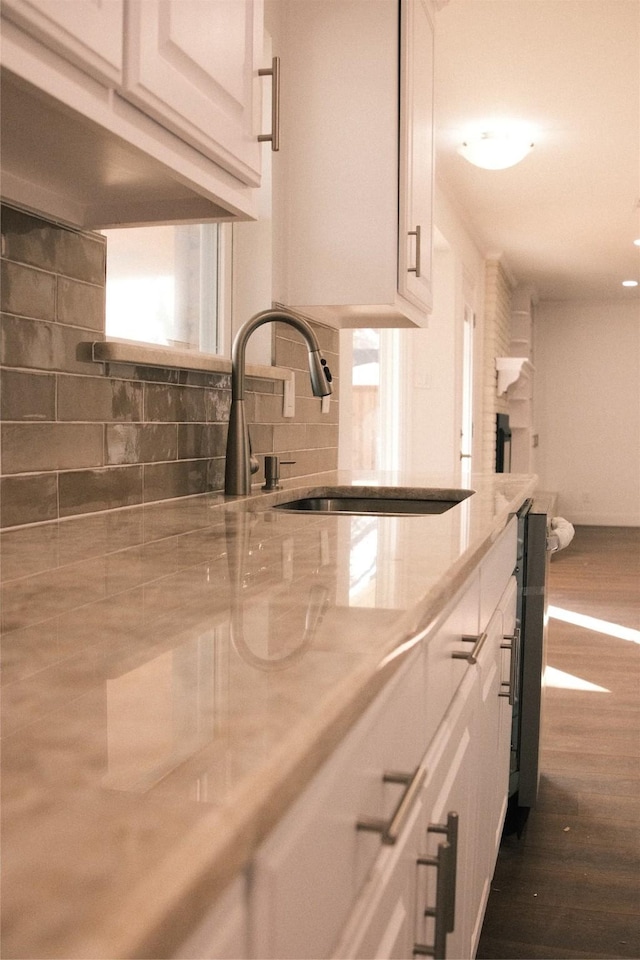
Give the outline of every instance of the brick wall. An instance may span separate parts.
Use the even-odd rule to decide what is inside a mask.
[[[223,489],[226,435],[230,404],[230,374],[92,362],[87,344],[104,338],[104,301],[106,242],[102,235],[71,230],[5,206],[2,211],[0,382],[0,526],[13,526]],[[337,467],[338,423],[337,389],[328,414],[321,414],[319,399],[312,397],[307,370],[307,353],[302,339],[286,325],[273,325],[274,363],[297,370],[295,419],[282,418],[282,382],[266,379],[248,379],[247,411],[255,454],[274,452],[297,462],[282,475],[297,476]],[[316,325],[316,333],[332,371],[338,372],[338,332]]]
[[[485,319],[483,349],[483,409],[482,432],[482,471],[489,472],[495,470],[496,436],[496,413],[508,413],[508,403],[506,394],[499,397],[497,393],[497,376],[495,362],[496,357],[505,357],[510,355],[512,285],[502,264],[496,260],[487,260],[485,267]]]

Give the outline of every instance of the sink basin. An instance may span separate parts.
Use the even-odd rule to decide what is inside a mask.
[[[273,507],[278,510],[332,514],[399,515],[430,515],[443,513],[460,503],[475,491],[464,489],[445,489],[386,487],[343,487],[314,491],[306,496],[277,504]]]

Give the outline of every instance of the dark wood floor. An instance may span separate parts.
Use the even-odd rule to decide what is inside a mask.
[[[529,817],[523,835],[503,839],[477,957],[486,960],[593,958],[640,958],[640,646],[631,640],[617,638],[605,632],[550,619],[547,662],[552,668],[586,683],[587,690],[552,685],[545,692],[541,749],[541,778],[538,804]],[[574,542],[553,558],[550,571],[550,605],[634,629],[640,629],[640,528],[577,527]],[[556,673],[556,683],[568,683],[568,678]]]

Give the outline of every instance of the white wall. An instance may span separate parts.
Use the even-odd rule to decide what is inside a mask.
[[[536,379],[536,431],[539,435],[536,465],[542,489],[558,491],[558,512],[573,523],[600,525],[640,525],[640,309],[637,302],[607,302],[545,302],[537,306],[534,332]]]

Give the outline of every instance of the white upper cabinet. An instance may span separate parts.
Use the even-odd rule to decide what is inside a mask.
[[[13,20],[24,29],[100,80],[116,84],[121,83],[123,58],[122,43],[124,0],[2,0],[3,16]]]
[[[244,182],[256,185],[260,182],[260,148],[255,116],[259,98],[257,73],[262,53],[262,0],[129,0],[126,8],[124,96]]]
[[[258,141],[262,78],[263,0],[5,0],[2,9],[2,199],[81,228],[255,218],[262,146]]]
[[[321,0],[280,0],[280,37],[275,50],[281,57],[282,94],[280,152],[274,163],[274,299],[314,319],[339,327],[425,325],[430,308],[433,122],[433,25],[429,5],[420,0],[346,0],[338,3]],[[416,231],[419,235],[420,263],[416,270]]]
[[[419,0],[401,3],[401,66],[400,133],[399,248],[398,260],[399,292],[420,310],[431,310],[432,302],[433,159],[434,153],[433,125],[434,83],[434,31],[431,9]]]

